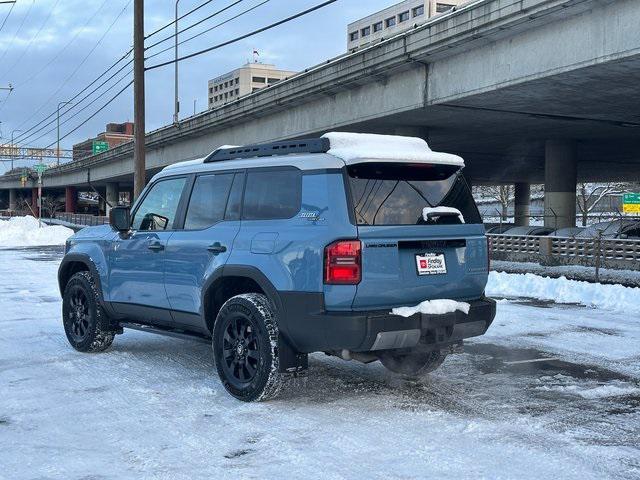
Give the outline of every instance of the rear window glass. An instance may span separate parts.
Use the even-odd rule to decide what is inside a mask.
[[[248,220],[285,219],[295,216],[301,208],[301,175],[299,170],[295,169],[282,170],[250,171],[247,176],[242,218]]]
[[[364,163],[348,167],[349,182],[357,225],[410,225],[453,224],[460,223],[458,216],[453,214],[445,214],[424,220],[422,211],[426,207],[453,207],[462,213],[465,223],[483,223],[470,191],[457,166],[441,165],[382,163]]]

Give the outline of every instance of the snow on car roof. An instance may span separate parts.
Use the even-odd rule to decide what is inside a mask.
[[[330,149],[327,153],[342,159],[348,165],[352,164],[379,161],[383,160],[397,162],[420,163],[453,165],[463,167],[465,162],[461,157],[451,154],[432,151],[424,139],[412,137],[340,132],[332,132],[322,135],[330,141]]]

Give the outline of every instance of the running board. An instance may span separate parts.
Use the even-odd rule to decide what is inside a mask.
[[[119,322],[120,327],[151,333],[158,334],[170,337],[210,344],[211,340],[210,338],[200,334],[176,329],[164,328],[156,326],[152,326],[144,324],[128,322]]]

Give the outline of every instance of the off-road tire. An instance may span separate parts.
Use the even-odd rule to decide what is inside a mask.
[[[282,388],[284,377],[279,371],[278,341],[279,332],[275,310],[270,301],[262,294],[250,293],[235,296],[224,303],[216,318],[212,338],[215,364],[219,377],[226,390],[234,397],[245,402],[263,401],[275,398]]]
[[[116,334],[110,327],[108,318],[100,304],[100,295],[94,279],[88,271],[82,271],[74,274],[69,280],[64,290],[62,311],[64,329],[68,340],[72,347],[81,352],[101,352],[110,347]]]
[[[379,356],[381,363],[389,370],[398,374],[410,376],[421,376],[432,372],[441,366],[447,355],[439,350],[425,351],[417,349],[411,352],[402,354],[397,354],[392,351],[382,352]]]

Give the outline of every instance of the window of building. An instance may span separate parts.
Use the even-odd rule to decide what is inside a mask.
[[[213,92],[213,87],[210,87],[209,89],[209,93],[212,94]]]
[[[217,92],[218,90],[218,85],[215,85],[214,88],[214,92]]]
[[[206,228],[224,219],[226,205],[233,180],[234,174],[229,174],[203,175],[197,177],[194,185],[186,215],[184,228],[190,230]]]
[[[359,37],[359,32],[357,31],[349,33],[349,38],[351,42],[356,41]]]
[[[224,92],[226,93],[224,95],[226,100],[228,97],[228,92]]]
[[[361,33],[362,37],[365,37],[370,35],[371,33],[371,28],[372,27],[368,26],[361,29]]]
[[[214,102],[214,98],[209,97],[211,98],[209,98],[209,103],[212,104]],[[217,96],[216,99],[217,101]]]
[[[396,25],[396,19],[395,17],[391,17],[385,20],[385,25],[387,29]]]
[[[160,181],[155,184],[144,198],[140,206],[136,211],[132,223],[133,230],[163,230],[172,229],[176,215],[183,188],[185,184],[185,178],[176,178]]]
[[[383,30],[383,22],[381,21],[379,22],[378,22],[373,25],[373,30],[375,32],[373,33],[378,32]]]
[[[256,76],[252,77],[252,82],[257,83],[266,83],[266,78],[264,77],[259,77]]]
[[[439,13],[445,12],[453,8],[455,6],[454,5],[442,3],[436,3],[436,12]]]
[[[235,95],[238,96],[239,94],[239,89],[236,88],[235,91]]]
[[[287,169],[285,170],[259,171],[250,171],[247,175],[247,184],[245,188],[245,197],[242,218],[248,220],[259,220],[291,218],[299,212],[301,204],[301,172],[296,169]]]
[[[270,84],[274,84],[279,82],[281,80],[277,78],[268,78],[268,83]]]
[[[413,17],[416,17],[424,15],[424,5],[422,5],[415,7],[412,11]]]
[[[400,13],[398,16],[398,21],[401,23],[409,20],[410,16],[409,15],[409,11],[407,11]]]

